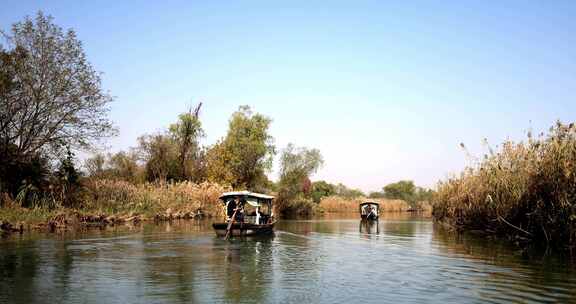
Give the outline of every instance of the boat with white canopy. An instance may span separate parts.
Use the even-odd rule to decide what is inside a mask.
[[[246,236],[272,234],[275,222],[272,209],[272,202],[274,197],[269,195],[246,191],[225,192],[219,197],[224,206],[226,215],[226,222],[213,223],[213,227],[217,235],[226,237],[235,236]]]
[[[379,214],[379,204],[375,202],[364,202],[359,205],[360,213],[362,221],[363,220],[378,220]]]

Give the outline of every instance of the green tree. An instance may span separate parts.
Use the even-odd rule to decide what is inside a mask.
[[[141,157],[145,162],[146,179],[149,181],[153,181],[160,180],[165,181],[169,179],[177,179],[181,170],[179,169],[178,152],[178,147],[172,137],[162,134],[157,134],[155,135],[146,135],[139,138],[139,150]]]
[[[340,183],[335,186],[335,194],[342,197],[351,199],[352,198],[362,197],[366,195],[361,191],[362,190],[348,188],[348,187],[341,183]]]
[[[403,200],[409,203],[414,203],[415,199],[415,195],[416,187],[412,181],[408,180],[403,180],[395,183],[391,183],[383,187],[383,191],[386,198],[393,199],[398,199]]]
[[[107,175],[127,181],[136,182],[140,181],[140,167],[138,164],[138,156],[134,153],[129,153],[121,151],[109,156],[108,162],[109,170],[108,168],[109,174]]]
[[[308,199],[305,194],[305,186],[309,180],[310,176],[318,170],[323,164],[323,159],[318,149],[297,148],[293,144],[289,144],[281,153],[280,162],[280,179],[278,183],[278,207],[281,213],[285,213],[294,212],[295,206],[306,207],[311,204],[306,204]]]
[[[405,201],[415,208],[418,202],[427,201],[431,200],[433,194],[433,190],[415,186],[414,182],[409,180],[405,180],[389,184],[383,187],[383,191],[384,197],[392,199],[400,199]]]
[[[317,181],[312,183],[312,191],[311,195],[313,200],[315,203],[319,203],[323,197],[325,197],[333,195],[336,193],[336,186],[325,181]]]
[[[177,123],[173,124],[169,127],[169,132],[178,146],[178,158],[180,171],[180,178],[195,181],[200,181],[203,177],[203,160],[202,162],[203,152],[199,145],[199,139],[205,135],[199,119],[199,114],[202,104],[200,102],[195,109],[190,108],[188,112],[179,115]]]
[[[272,119],[257,113],[253,113],[248,106],[241,106],[238,111],[233,114],[229,122],[228,132],[225,138],[214,145],[210,149],[207,153],[207,176],[209,180],[221,183],[230,184],[234,189],[245,188],[252,190],[266,183],[267,179],[265,173],[271,169],[275,148],[273,144],[273,137],[267,133]]]
[[[380,191],[373,191],[375,192],[370,192],[368,196],[370,198],[376,199],[380,198],[384,198],[386,197],[384,193]]]

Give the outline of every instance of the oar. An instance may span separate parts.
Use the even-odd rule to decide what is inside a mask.
[[[240,208],[236,208],[232,216],[230,223],[228,224],[227,231],[225,238],[226,240],[230,238],[229,237],[231,233],[231,229],[235,219],[236,214],[239,209]]]

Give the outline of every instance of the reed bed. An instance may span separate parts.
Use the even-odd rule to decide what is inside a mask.
[[[515,143],[511,141],[505,142],[497,153],[491,152],[475,165],[467,168],[459,175],[440,182],[433,200],[433,215],[435,219],[466,230],[480,230],[490,234],[507,236],[513,238],[519,242],[547,244],[556,247],[573,249],[576,244],[576,128],[573,124],[566,125],[559,122],[547,133],[534,138],[530,133],[526,142]]]
[[[154,183],[136,184],[119,180],[97,179],[84,180],[80,197],[82,201],[78,208],[64,208],[60,204],[52,205],[40,204],[32,208],[23,208],[16,200],[12,200],[7,196],[2,196],[0,210],[0,232],[5,231],[9,232],[16,227],[37,228],[41,229],[46,228],[53,230],[71,225],[81,224],[98,225],[122,222],[131,222],[150,219],[163,220],[185,218],[224,216],[224,211],[219,201],[219,196],[230,189],[214,183],[203,183],[197,184],[189,182],[169,183]]]
[[[337,196],[330,196],[324,198],[320,201],[319,205],[324,212],[333,213],[343,213],[358,212],[360,203],[368,201],[374,201],[380,203],[380,212],[399,212],[408,211],[410,208],[409,204],[402,200],[382,199],[369,199],[360,197],[358,198],[349,199]]]
[[[208,182],[197,184],[190,182],[168,183],[155,183],[133,184],[129,182],[114,180],[98,179],[89,181],[85,185],[86,190],[85,209],[110,214],[137,213],[150,216],[183,217],[192,217],[199,214],[210,216],[223,216],[223,210],[218,199],[221,193],[231,190],[218,184]]]

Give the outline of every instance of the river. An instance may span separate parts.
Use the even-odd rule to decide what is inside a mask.
[[[557,303],[576,302],[576,269],[566,260],[553,255],[528,255],[506,244],[476,237],[458,235],[436,227],[428,216],[401,214],[386,214],[376,225],[362,225],[356,215],[327,217],[310,220],[283,220],[278,223],[275,235],[269,238],[224,240],[216,238],[208,220],[181,221],[156,225],[150,223],[134,226],[121,226],[55,234],[35,233],[5,237],[0,240],[0,303]]]

